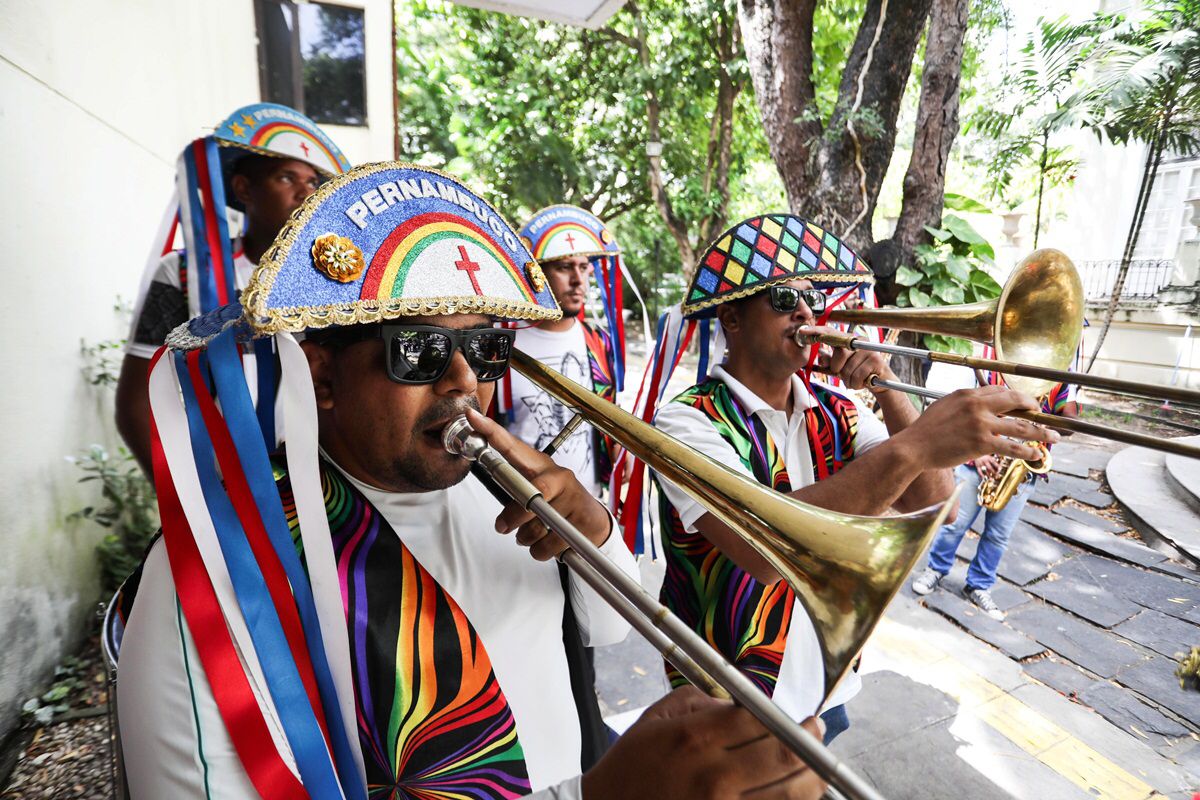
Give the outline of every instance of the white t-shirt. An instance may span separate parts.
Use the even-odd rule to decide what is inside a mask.
[[[572,412],[547,393],[513,369],[511,377],[513,420],[507,428],[515,436],[535,449],[541,450],[553,439],[572,416]],[[547,331],[537,327],[522,328],[517,331],[515,346],[538,361],[588,389],[592,387],[592,375],[582,326],[576,319],[567,331]],[[556,463],[572,471],[583,485],[598,497],[602,486],[595,477],[593,428],[585,422],[561,445],[553,457]]]
[[[815,482],[803,411],[817,403],[798,376],[792,376],[792,414],[774,409],[718,365],[710,373],[711,377],[722,380],[747,411],[761,420],[782,454],[792,488],[799,489]],[[824,690],[824,669],[815,628],[802,604],[798,600],[794,608],[785,651],[772,699],[798,721],[816,713]],[[671,402],[660,407],[655,422],[656,427],[721,463],[753,479],[732,445],[724,439],[704,413],[683,403]],[[853,396],[846,394],[858,408],[859,416],[854,453],[862,455],[888,438],[887,427]],[[660,479],[660,484],[688,532],[696,532],[695,524],[708,510],[669,482]],[[822,710],[845,703],[862,688],[858,674],[850,671],[841,681]]]
[[[563,594],[555,562],[537,562],[512,537],[496,533],[492,525],[502,506],[470,475],[464,481],[446,490],[409,494],[387,493],[350,479],[380,513],[429,574],[455,599],[477,632],[512,711],[534,794],[540,800],[578,800],[581,740],[562,637]],[[163,544],[159,542],[150,553],[121,645],[118,700],[125,760],[133,798],[257,798],[217,711],[183,616],[178,613],[173,583]],[[570,581],[571,598],[584,643],[596,647],[622,641],[630,626],[574,574]],[[636,562],[619,537],[611,534],[600,550],[632,577],[638,577]]]
[[[171,251],[161,258],[135,309],[125,351],[128,355],[150,359],[162,344],[167,334],[176,327],[188,321],[191,316],[186,298],[181,287],[180,270],[182,251]],[[239,292],[248,284],[256,265],[246,257],[241,239],[234,239],[232,246],[236,287]],[[195,290],[195,277],[188,275],[190,290]]]

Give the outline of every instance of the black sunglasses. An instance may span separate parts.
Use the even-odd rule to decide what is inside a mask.
[[[793,313],[798,307],[801,300],[813,314],[819,314],[825,310],[827,297],[823,291],[816,289],[799,289],[784,285],[769,286],[770,303],[773,309],[780,313]]]
[[[479,382],[495,382],[507,371],[516,330],[496,328],[458,329],[422,325],[380,324],[379,334],[385,345],[385,360],[389,379],[399,384],[424,384],[436,382],[446,373],[456,351],[461,350]]]
[[[480,382],[492,382],[500,378],[507,369],[516,330],[496,328],[457,329],[434,326],[397,323],[377,323],[309,331],[307,337],[316,343],[335,348],[343,348],[358,342],[379,338],[384,341],[385,365],[389,379],[400,384],[422,384],[436,382],[446,373],[456,351],[460,350]]]

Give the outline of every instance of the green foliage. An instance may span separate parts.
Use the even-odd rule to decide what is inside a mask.
[[[84,473],[79,482],[99,482],[103,504],[99,507],[87,506],[69,515],[71,520],[90,520],[108,530],[97,550],[104,590],[113,591],[136,568],[159,526],[154,488],[133,457],[125,448],[120,448],[115,458],[101,445],[94,444],[83,454],[67,458]]]
[[[993,265],[995,255],[992,246],[963,218],[951,213],[943,215],[942,228],[925,227],[935,241],[931,244],[921,244],[914,248],[915,266],[901,265],[894,279],[901,288],[897,297],[898,306],[919,308],[967,303],[990,299],[999,295],[1001,287],[984,268]],[[928,334],[923,338],[930,349],[969,355],[972,351],[971,342],[962,339]],[[946,206],[951,208],[951,202],[960,207],[972,210],[981,204],[969,198],[953,196]]]
[[[147,546],[158,528],[157,507],[153,485],[140,469],[131,453],[120,447],[115,457],[99,444],[94,444],[78,456],[68,456],[66,460],[82,470],[81,483],[98,482],[103,503],[100,507],[88,506],[71,513],[68,520],[91,520],[109,531],[96,549],[105,591],[113,591],[138,565]],[[104,390],[116,389],[125,342],[109,340],[93,344],[81,342],[82,374],[89,384]],[[118,297],[112,308],[123,322],[130,313],[131,307]]]
[[[1095,74],[1087,84],[1072,96],[1056,119],[1062,124],[1080,125],[1119,143],[1138,141],[1156,144],[1182,155],[1200,154],[1200,0],[1166,0],[1150,4],[1147,17],[1097,16],[1110,29],[1094,49]]]
[[[1069,148],[1049,144],[1051,135],[1069,124],[1063,110],[1072,104],[1068,96],[1081,82],[1081,76],[1105,28],[1105,18],[1098,16],[1082,23],[1073,23],[1064,18],[1053,20],[1041,19],[1022,47],[1018,58],[997,87],[970,117],[966,129],[977,131],[987,143],[981,160],[988,165],[987,187],[991,197],[999,198],[1007,207],[1016,207],[1045,183],[1053,187],[1066,185],[1078,165]]]
[[[55,681],[44,693],[27,701],[22,707],[22,711],[30,717],[39,725],[45,725],[51,722],[54,717],[69,710],[69,698],[75,693],[86,688],[85,674],[88,664],[74,656],[68,656],[54,670]]]
[[[91,345],[81,339],[80,351],[85,363],[82,369],[85,380],[92,386],[115,389],[119,376],[121,363],[124,355],[124,341],[106,340]]]

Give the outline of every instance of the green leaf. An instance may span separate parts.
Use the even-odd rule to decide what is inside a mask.
[[[921,272],[905,265],[901,265],[898,269],[895,275],[895,282],[902,286],[910,287],[919,284],[924,278]]]
[[[927,334],[924,338],[926,346],[930,349],[940,352],[946,352],[955,353],[963,355],[971,355],[974,350],[970,341],[953,337],[948,337],[939,335]]]
[[[970,244],[986,244],[986,240],[974,228],[971,224],[964,219],[952,214],[948,214],[943,217],[942,223],[946,230],[950,232],[954,237],[963,242]]]
[[[995,253],[993,248],[989,242],[972,243],[970,246],[971,253],[981,260],[985,260],[989,262],[994,262],[995,258]]]
[[[976,270],[971,273],[970,283],[977,291],[981,295],[988,298],[996,297],[1001,293],[1001,286],[989,275],[981,270]]]
[[[945,264],[947,274],[960,284],[966,284],[970,282],[971,266],[967,259],[958,255],[952,254],[947,257]]]
[[[947,241],[955,235],[948,230],[927,225],[923,227],[936,239],[943,242]]]
[[[948,209],[969,213],[991,214],[992,212],[990,208],[976,200],[960,194],[952,193],[946,193],[944,196],[944,207]]]
[[[948,279],[942,278],[934,281],[934,294],[938,299],[950,304],[958,304],[964,302],[964,293],[962,287]]]
[[[912,306],[918,308],[924,308],[932,305],[932,299],[928,294],[915,287],[910,287],[908,291],[908,298]]]

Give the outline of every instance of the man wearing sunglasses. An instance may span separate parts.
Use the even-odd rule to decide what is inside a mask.
[[[1054,434],[998,415],[1011,408],[1034,408],[1033,400],[999,388],[951,396],[919,415],[905,395],[872,388],[883,414],[882,422],[851,395],[809,379],[811,347],[796,344],[796,331],[811,329],[827,301],[826,291],[842,293],[870,286],[872,273],[845,244],[813,224],[792,215],[767,215],[740,222],[715,241],[700,261],[681,310],[687,319],[717,318],[727,347],[723,357],[705,379],[660,408],[655,423],[660,429],[744,474],[804,502],[840,512],[868,515],[921,509],[946,499],[953,487],[950,468],[996,444],[1020,452],[1027,446],[1001,438],[1006,434],[1046,440]],[[822,709],[829,740],[850,724],[843,705],[862,684],[852,672],[824,699],[824,670],[814,624],[776,570],[741,537],[667,481],[663,481],[662,527],[667,568],[662,599],[798,720]],[[887,364],[877,353],[837,349],[817,355],[816,370],[839,378],[850,389],[864,388],[871,375],[893,378]]]
[[[686,689],[651,707],[596,764],[585,761],[581,692],[567,639],[602,645],[620,640],[629,628],[590,588],[571,576],[564,585],[553,559],[566,546],[518,504],[499,502],[441,442],[446,425],[462,415],[573,524],[632,577],[638,570],[606,509],[566,470],[483,416],[511,354],[512,331],[495,329],[495,320],[551,320],[560,314],[550,292],[536,289],[537,265],[490,206],[449,177],[405,164],[367,165],[331,182],[319,201],[305,206],[244,294],[247,307],[222,308],[175,331],[151,372],[156,478],[164,513],[164,537],[148,553],[119,650],[118,693],[122,747],[135,798],[421,796],[557,800],[722,797],[817,799],[822,781],[742,709]],[[286,449],[272,457],[249,399],[239,344],[271,337],[278,353]],[[288,332],[304,329],[306,339],[298,345]]]

